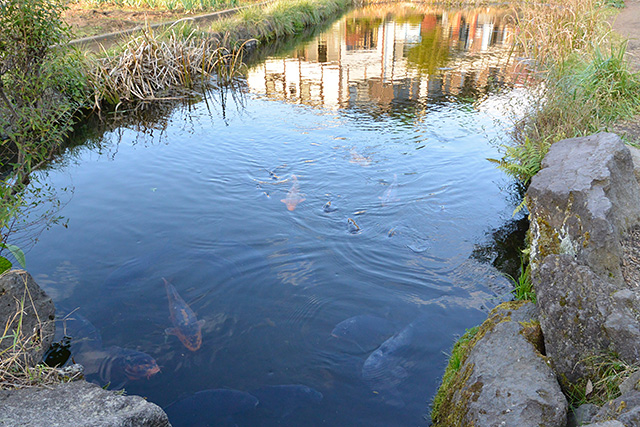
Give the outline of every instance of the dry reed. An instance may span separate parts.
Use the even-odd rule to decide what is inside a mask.
[[[42,339],[39,326],[35,331],[26,331],[23,327],[23,319],[27,312],[32,312],[37,318],[37,313],[27,287],[25,277],[25,291],[23,297],[19,300],[15,299],[15,313],[7,319],[0,337],[0,385],[0,389],[9,389],[53,385],[61,382],[60,374],[57,369],[38,364],[34,364],[32,358],[33,351],[40,349],[42,345]]]
[[[112,104],[119,104],[125,101],[143,101],[169,99],[175,99],[175,92],[178,88],[192,89],[196,84],[226,86],[232,84],[236,76],[240,75],[245,65],[242,61],[243,45],[236,49],[228,48],[224,42],[215,38],[201,37],[193,30],[186,36],[172,29],[168,36],[155,34],[152,29],[146,28],[140,35],[130,40],[115,54],[104,53],[104,57],[96,59],[90,75],[96,89],[96,106],[102,98]]]
[[[514,6],[517,23],[516,43],[523,52],[525,57],[534,58],[538,64],[544,66],[549,63],[559,64],[566,60],[568,56],[593,45],[598,45],[604,41],[610,32],[610,26],[607,21],[608,9],[601,6],[598,0],[567,0],[560,3],[527,1],[518,3]]]

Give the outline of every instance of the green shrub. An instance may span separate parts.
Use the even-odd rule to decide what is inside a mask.
[[[71,130],[75,113],[87,103],[88,96],[87,83],[82,70],[83,63],[81,54],[61,48],[68,37],[68,30],[61,17],[64,9],[64,0],[5,0],[0,3],[0,169],[2,176],[0,183],[0,237],[2,244],[6,244],[7,233],[24,203],[22,196],[31,179],[31,173],[46,164],[64,141]]]

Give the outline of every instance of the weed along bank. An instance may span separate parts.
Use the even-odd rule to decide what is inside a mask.
[[[624,73],[624,48],[590,50],[607,8],[582,2],[559,9],[546,5],[483,6],[401,2],[358,4],[340,0],[306,0],[260,4],[239,2],[227,18],[209,22],[188,18],[220,9],[206,2],[154,2],[131,13],[112,3],[75,3],[67,11],[61,3],[8,1],[1,5],[0,92],[4,176],[0,300],[6,328],[0,339],[0,421],[8,425],[125,425],[173,426],[430,425],[566,425],[571,416],[594,423],[609,420],[633,426],[635,383],[617,384],[633,372],[636,309],[634,255],[640,193],[630,151],[616,134],[597,132],[635,109],[634,100],[621,109],[620,89],[605,93],[599,79],[616,82],[633,94],[637,75]],[[90,52],[67,41],[87,35],[83,22],[111,30],[104,18],[125,19],[127,13],[149,14],[148,25]],[[571,91],[596,120],[568,123],[579,115],[560,102]],[[599,18],[587,23],[566,20],[589,11]],[[153,27],[166,17],[179,22]],[[523,257],[527,217],[530,224]]]

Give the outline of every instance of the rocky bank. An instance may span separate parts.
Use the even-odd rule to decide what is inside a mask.
[[[51,426],[78,427],[82,426],[139,427],[171,427],[167,417],[162,409],[138,396],[126,396],[106,390],[82,380],[71,381],[61,379],[59,384],[42,387],[33,387],[8,390],[0,390],[0,426],[33,427]],[[0,358],[11,357],[15,352],[14,337],[18,338],[22,363],[33,366],[41,362],[44,353],[49,347],[55,334],[55,308],[52,301],[27,272],[14,270],[4,273],[0,278],[0,321],[6,328],[3,338],[0,338]]]
[[[538,303],[506,303],[496,308],[470,339],[465,340],[459,367],[452,380],[444,383],[439,395],[442,400],[435,406],[432,415],[434,425],[445,426],[636,426],[640,426],[640,374],[632,375],[620,388],[620,396],[600,407],[587,404],[569,411],[565,395],[588,395],[600,379],[602,362],[611,359],[619,360],[630,366],[640,366],[640,187],[636,178],[640,165],[634,166],[634,158],[640,158],[613,133],[600,133],[589,137],[568,139],[552,145],[542,164],[542,169],[532,180],[526,196],[530,215],[530,231],[532,279]]]

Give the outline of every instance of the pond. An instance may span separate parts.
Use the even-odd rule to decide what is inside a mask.
[[[223,109],[218,91],[191,103],[157,112],[154,123],[135,121],[92,130],[45,174],[53,187],[70,189],[60,193],[65,224],[42,231],[27,255],[27,268],[53,298],[61,316],[76,310],[57,326],[73,338],[74,360],[88,364],[88,379],[146,397],[167,410],[174,425],[408,425],[427,425],[429,409],[455,338],[483,320],[494,305],[510,298],[511,283],[491,264],[500,254],[493,236],[513,221],[514,204],[509,180],[486,159],[500,156],[495,142],[507,137],[510,116],[504,106],[519,98],[528,75],[525,67],[508,54],[513,32],[505,9],[449,10],[435,7],[393,4],[354,10],[327,26],[326,31],[250,65],[241,93],[227,96]]]

